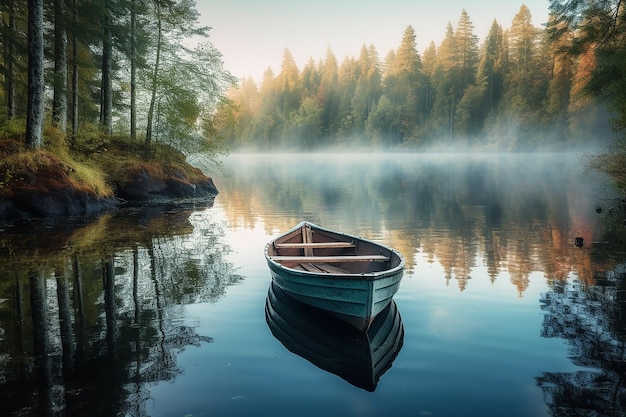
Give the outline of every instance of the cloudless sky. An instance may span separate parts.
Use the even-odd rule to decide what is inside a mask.
[[[325,59],[329,47],[340,65],[346,56],[358,57],[362,45],[374,45],[382,62],[391,49],[397,50],[407,25],[412,25],[415,30],[418,53],[422,54],[432,40],[438,47],[444,37],[449,22],[455,31],[461,12],[465,9],[474,25],[474,33],[482,44],[494,19],[505,29],[510,28],[512,21],[523,3],[530,9],[535,27],[541,27],[548,19],[548,0],[371,0],[196,0],[201,24],[212,27],[210,41],[223,54],[224,66],[233,75],[240,78],[250,76],[260,83],[264,71],[270,66],[276,76],[279,72],[284,50],[289,49],[301,71],[308,59],[313,58],[316,63]]]

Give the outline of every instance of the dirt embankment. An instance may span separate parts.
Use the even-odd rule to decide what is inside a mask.
[[[103,175],[104,167],[86,168],[84,173],[80,165],[72,165],[46,151],[38,151],[28,156],[0,159],[0,225],[13,223],[22,219],[88,215],[92,215],[107,211],[127,202],[138,204],[169,201],[176,199],[204,199],[213,198],[219,193],[211,178],[206,176],[199,170],[179,161],[175,164],[152,161],[146,162],[125,160],[119,163],[108,163],[109,171]]]

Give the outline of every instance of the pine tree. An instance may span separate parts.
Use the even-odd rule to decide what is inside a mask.
[[[373,45],[367,48],[364,44],[361,49],[358,64],[360,68],[359,76],[356,85],[354,95],[351,101],[352,111],[355,126],[362,130],[365,126],[365,122],[369,116],[375,103],[377,102],[382,92],[382,82],[380,65],[376,51]]]
[[[415,31],[412,26],[408,26],[404,32],[403,37],[392,64],[387,70],[384,80],[384,89],[386,97],[393,103],[397,103],[401,110],[401,122],[400,139],[416,137],[418,128],[425,119],[425,100],[426,96],[425,79],[423,75],[421,57],[417,51]]]
[[[301,77],[302,89],[303,98],[310,97],[314,97],[317,93],[320,86],[320,74],[316,64],[314,60],[311,57],[305,66],[302,71]]]
[[[280,72],[275,81],[279,101],[278,108],[283,120],[287,121],[290,113],[297,110],[300,105],[301,94],[299,70],[291,52],[286,48],[283,53],[283,58]]]
[[[330,47],[327,50],[325,59],[320,66],[320,73],[321,77],[320,86],[317,96],[317,102],[322,110],[322,135],[325,139],[329,139],[337,131],[338,125],[337,115],[339,114],[340,96],[338,89],[338,65],[337,60]]]
[[[334,123],[336,127],[337,137],[337,142],[344,143],[348,138],[352,138],[357,134],[352,106],[352,102],[355,96],[358,81],[363,71],[358,61],[351,57],[346,57],[339,68],[338,75],[337,91],[338,101],[338,108]]]
[[[479,58],[478,38],[473,32],[474,26],[465,10],[463,9],[458,23],[455,35],[457,50],[457,65],[460,69],[460,89],[474,82],[476,72],[478,64]]]
[[[481,58],[477,72],[477,82],[486,82],[487,94],[488,113],[493,113],[500,101],[503,93],[503,85],[508,65],[508,59],[507,50],[504,43],[505,41],[502,28],[495,19],[484,42]]]
[[[537,110],[541,106],[545,98],[545,90],[535,81],[537,65],[536,59],[538,51],[538,36],[539,32],[532,24],[532,16],[527,6],[523,5],[513,19],[509,35],[509,55],[510,71],[507,78],[503,100],[505,105],[500,116],[503,122],[502,126],[507,130],[503,133],[512,138],[511,147],[518,148],[531,145],[531,126],[538,125]]]

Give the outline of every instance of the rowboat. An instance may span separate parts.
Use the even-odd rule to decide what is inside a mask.
[[[294,228],[270,241],[265,247],[265,255],[274,282],[283,290],[292,297],[303,303],[325,310],[362,331],[367,330],[376,316],[387,307],[398,290],[404,269],[404,259],[398,251],[366,239],[326,229],[308,222],[302,222]]]
[[[382,375],[390,369],[403,344],[404,328],[396,303],[392,300],[382,312],[375,318],[367,332],[362,332],[341,321],[329,319],[329,313],[299,302],[288,295],[272,281],[269,289],[265,307],[266,322],[273,335],[285,348],[323,370],[338,376],[354,386],[371,392],[375,390]]]

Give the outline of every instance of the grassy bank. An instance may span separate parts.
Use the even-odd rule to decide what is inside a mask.
[[[98,134],[71,147],[62,133],[53,128],[46,128],[44,135],[44,145],[42,149],[32,150],[25,147],[23,134],[13,133],[6,129],[0,133],[0,197],[10,198],[19,187],[22,193],[27,186],[30,193],[51,192],[68,188],[100,198],[113,198],[117,190],[127,182],[132,174],[141,171],[154,180],[167,180],[174,177],[183,178],[191,183],[200,182],[207,179],[202,172],[187,163],[184,154],[173,148],[156,142],[148,148],[141,142],[132,142],[129,138],[115,137],[104,139]]]

